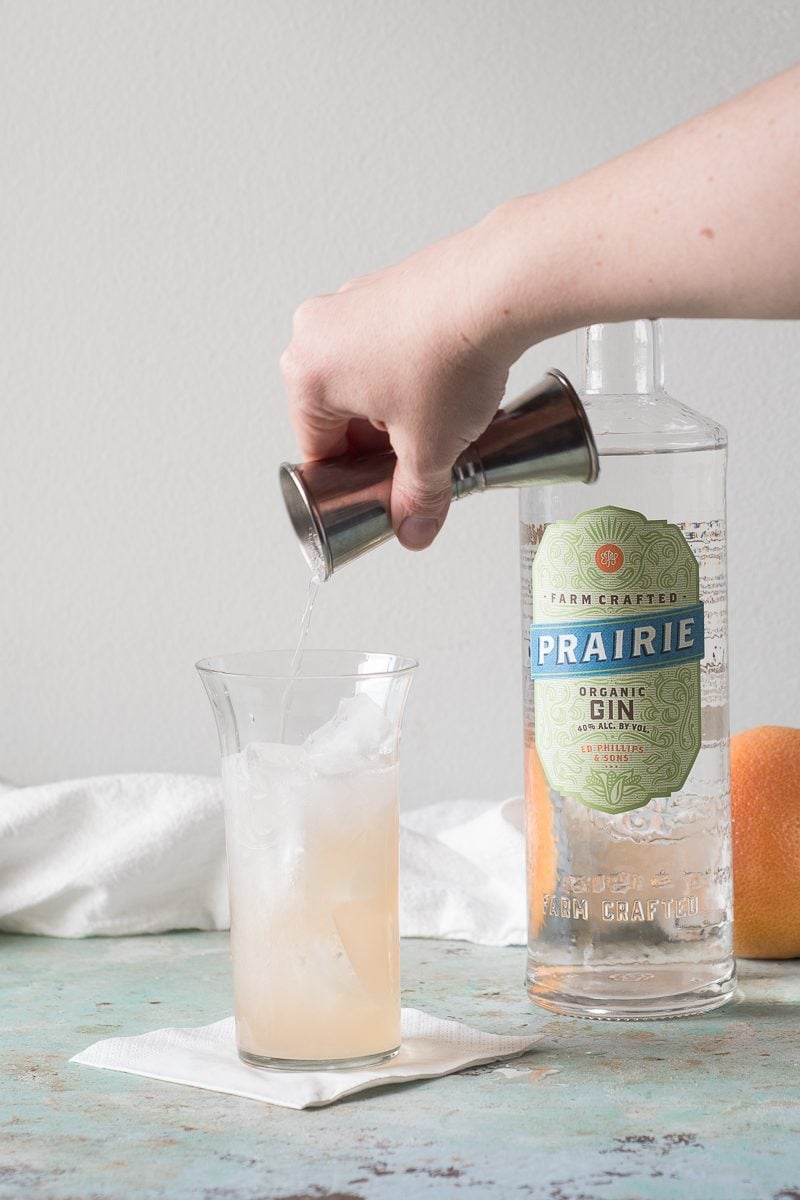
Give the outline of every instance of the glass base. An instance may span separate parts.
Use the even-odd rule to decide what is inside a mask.
[[[262,1069],[285,1071],[314,1071],[354,1069],[378,1065],[391,1060],[400,1052],[398,1046],[388,1051],[359,1057],[336,1059],[314,1060],[274,1058],[256,1055],[242,1049],[238,1049],[238,1056],[246,1065]]]
[[[610,970],[529,967],[527,979],[528,996],[543,1008],[560,1014],[602,1020],[630,1021],[637,1020],[660,1020],[701,1014],[718,1008],[731,1001],[736,989],[735,965],[729,963],[723,971],[703,980],[697,967],[656,967],[637,970]]]

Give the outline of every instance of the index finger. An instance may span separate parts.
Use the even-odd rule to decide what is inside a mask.
[[[298,366],[290,345],[284,352],[279,363],[288,398],[290,421],[304,462],[343,454],[347,449],[347,431],[351,414],[332,411],[325,406],[324,391],[320,381],[310,376],[308,371]]]
[[[290,402],[290,419],[303,461],[312,461],[338,456],[347,452],[349,446],[348,437],[349,417],[328,412],[320,408]]]

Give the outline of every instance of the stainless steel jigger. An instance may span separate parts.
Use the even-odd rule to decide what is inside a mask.
[[[553,369],[537,384],[498,412],[484,433],[460,455],[452,470],[452,495],[454,500],[492,488],[519,487],[575,481],[594,482],[599,472],[598,455],[586,413],[571,383],[560,371]],[[396,458],[392,451],[376,454],[344,456],[301,464],[281,464],[280,482],[285,503],[304,555],[312,571],[323,581],[337,569],[394,536],[389,509],[391,484]]]

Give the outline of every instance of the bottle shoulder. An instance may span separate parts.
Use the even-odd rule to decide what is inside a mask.
[[[581,397],[600,454],[666,453],[721,448],[727,446],[727,433],[723,426],[713,419],[690,408],[663,391],[639,395],[622,395],[583,393]]]

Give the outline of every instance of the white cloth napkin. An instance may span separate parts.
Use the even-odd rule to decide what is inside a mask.
[[[248,1098],[295,1109],[324,1106],[344,1096],[385,1085],[445,1075],[478,1064],[496,1061],[523,1054],[539,1039],[535,1036],[492,1035],[451,1020],[442,1020],[412,1008],[402,1009],[402,1046],[395,1059],[371,1068],[318,1071],[267,1071],[247,1066],[237,1057],[233,1017],[198,1028],[166,1028],[136,1036],[101,1040],[69,1060],[75,1063],[130,1073]]]
[[[229,924],[221,786],[218,779],[182,775],[140,774],[111,776],[7,790],[0,795],[0,930],[65,937],[154,933],[177,929],[225,929]],[[502,802],[453,801],[404,812],[401,817],[400,868],[400,923],[403,936],[456,938],[487,945],[523,944],[525,937],[524,843],[521,799]]]
[[[521,797],[498,802],[454,800],[401,813],[400,862],[400,924],[402,936],[450,938],[494,946],[525,944],[527,932],[524,826],[524,802]]]
[[[18,789],[0,795],[0,930],[67,937],[150,933],[189,928],[212,929],[228,927],[228,912],[221,787],[218,779],[177,775],[141,774],[110,776]]]

